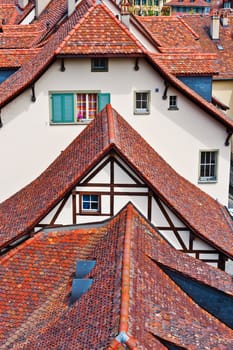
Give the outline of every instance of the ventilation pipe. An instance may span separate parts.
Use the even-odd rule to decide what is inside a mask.
[[[36,18],[38,18],[42,12],[44,10],[51,0],[36,0],[35,3],[35,14]]]
[[[124,25],[126,25],[129,29],[130,15],[130,4],[128,0],[123,0],[120,2],[121,16],[121,20]]]
[[[28,5],[29,1],[30,0],[18,0],[18,4],[20,8],[23,8]]]
[[[76,7],[77,0],[67,0],[68,2],[68,16],[70,16],[74,11]]]
[[[219,31],[220,23],[220,19],[218,11],[214,11],[212,15],[211,14],[210,31],[210,35],[212,40],[218,40],[219,38]]]
[[[227,12],[224,12],[221,16],[221,18],[220,18],[222,26],[226,27],[227,25],[228,27],[228,17]]]

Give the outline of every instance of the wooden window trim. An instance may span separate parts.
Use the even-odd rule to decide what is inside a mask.
[[[92,216],[100,215],[102,211],[101,206],[101,193],[99,192],[80,192],[79,195],[79,213],[82,215],[94,215]],[[85,195],[93,195],[98,196],[98,210],[83,210],[82,204],[83,202],[83,196]]]

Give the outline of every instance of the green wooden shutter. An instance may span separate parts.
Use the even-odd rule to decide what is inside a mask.
[[[57,123],[65,123],[74,122],[74,98],[73,94],[69,93],[65,93],[67,94],[52,94],[52,122]]]
[[[110,93],[101,93],[99,94],[98,95],[98,112],[100,112],[106,105],[107,104],[111,103],[110,102]]]

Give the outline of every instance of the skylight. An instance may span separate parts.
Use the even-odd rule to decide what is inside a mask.
[[[220,51],[224,50],[223,46],[219,44],[216,45],[218,50]]]

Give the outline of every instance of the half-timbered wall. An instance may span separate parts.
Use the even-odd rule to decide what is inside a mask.
[[[158,229],[161,234],[173,247],[186,253],[191,256],[204,261],[216,267],[227,270],[229,272],[233,271],[233,262],[227,261],[223,254],[215,249],[195,235],[169,207],[160,199],[158,195],[149,188],[138,175],[133,172],[128,165],[115,155],[110,155],[105,158],[83,178],[61,202],[43,219],[38,227],[60,225],[80,224],[101,221],[110,217],[116,214],[130,201],[135,205],[148,220]],[[91,210],[83,211],[82,206],[82,196],[86,194],[97,195],[99,199],[99,203],[98,210]]]

